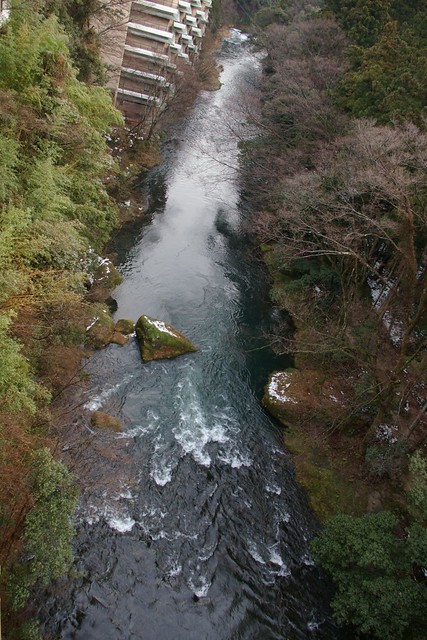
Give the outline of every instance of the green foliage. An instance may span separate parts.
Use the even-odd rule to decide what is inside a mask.
[[[14,91],[24,97],[24,99],[37,102],[39,97],[52,86],[52,79],[61,69],[62,64],[55,68],[55,63],[57,64],[67,57],[67,39],[64,33],[60,30],[54,17],[44,20],[38,14],[31,12],[26,12],[26,20],[13,18],[21,11],[20,7],[15,13],[12,9],[12,19],[4,36],[0,38],[0,87]]]
[[[11,197],[17,186],[17,181],[15,171],[18,161],[18,154],[19,146],[16,140],[14,140],[0,133],[0,202],[3,203],[7,201]]]
[[[99,132],[105,133],[114,125],[120,124],[122,119],[118,111],[113,107],[109,93],[104,88],[86,85],[72,77],[66,86],[66,94],[71,103],[76,107],[80,115],[88,124]]]
[[[396,0],[327,0],[326,5],[335,15],[339,23],[356,46],[350,52],[351,68],[341,84],[339,94],[339,104],[350,111],[357,117],[371,117],[382,123],[407,120],[411,120],[420,126],[424,125],[426,99],[427,95],[427,40],[426,36],[427,14],[425,3],[420,0],[409,4]]]
[[[285,22],[286,18],[286,14],[280,6],[269,5],[271,6],[265,6],[259,9],[256,13],[253,18],[254,21],[257,26],[263,29],[272,24]]]
[[[359,517],[340,515],[333,517],[319,536],[312,544],[313,553],[320,565],[330,573],[337,586],[337,593],[332,603],[335,616],[339,623],[351,623],[361,632],[371,634],[380,640],[399,640],[409,631],[417,633],[427,630],[426,592],[425,585],[414,576],[414,565],[424,563],[427,540],[427,531],[418,525],[412,525],[407,534],[396,535],[398,519],[388,511]]]
[[[411,485],[408,497],[408,505],[414,518],[427,524],[427,461],[418,450],[410,459],[409,470],[411,477]]]
[[[25,605],[31,587],[37,583],[45,587],[51,580],[58,578],[66,573],[72,563],[71,542],[74,532],[71,519],[77,503],[78,494],[71,475],[64,465],[53,458],[49,450],[45,448],[36,452],[33,463],[32,473],[34,504],[26,517],[24,527],[24,547],[27,560],[16,567],[11,580],[10,588],[15,609]]]
[[[0,350],[0,406],[2,411],[13,413],[23,411],[34,413],[36,409],[36,399],[38,395],[44,395],[41,389],[33,380],[28,362],[21,352],[21,347],[8,333],[11,320],[10,316],[0,315],[0,342],[2,346]]]
[[[290,264],[292,278],[285,288],[289,291],[302,291],[316,287],[320,288],[324,293],[331,293],[339,290],[340,283],[337,273],[327,265],[321,263],[317,260],[303,260],[297,259]],[[325,300],[323,295],[322,300]]]
[[[387,442],[380,444],[373,444],[368,446],[365,453],[365,461],[369,472],[377,478],[381,478],[387,476],[391,478],[396,476],[402,469],[404,465],[405,447],[400,441],[394,442]]]
[[[392,0],[326,0],[326,7],[333,11],[336,15],[339,22],[351,39],[359,45],[365,47],[372,46],[378,39],[385,25],[390,19],[390,7]]]
[[[404,39],[399,31],[397,23],[393,22],[387,24],[381,37],[375,45],[365,50],[355,50],[353,69],[344,77],[339,90],[339,103],[358,117],[371,117],[382,123],[394,121],[411,120],[418,124],[422,124],[427,96],[427,48],[414,47]]]
[[[0,381],[3,409],[8,412],[35,411],[37,398],[42,400],[41,388],[33,381],[31,369],[22,354],[20,345],[10,335],[10,309],[34,306],[55,296],[59,298],[81,286],[84,277],[82,260],[90,241],[99,250],[117,221],[117,209],[106,190],[105,179],[115,169],[103,137],[111,126],[121,122],[121,117],[112,105],[110,95],[102,88],[88,86],[77,80],[68,49],[68,39],[57,18],[37,12],[37,6],[43,9],[43,2],[32,4],[13,4],[11,18],[0,36],[0,87],[3,93],[0,108],[0,121],[3,125],[0,137],[0,301],[6,312],[0,317],[0,330],[2,342]]]

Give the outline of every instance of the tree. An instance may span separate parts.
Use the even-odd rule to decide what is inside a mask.
[[[406,531],[398,530],[398,518],[387,512],[364,515],[360,518],[344,515],[337,515],[329,521],[325,528],[312,544],[313,556],[331,576],[336,584],[337,592],[331,605],[338,623],[351,623],[361,632],[371,634],[379,640],[398,640],[404,637],[420,638],[422,633],[427,631],[427,594],[425,585],[417,572],[425,563],[427,556],[427,531],[415,523]]]
[[[427,96],[427,84],[426,80],[427,66],[426,46],[412,45],[410,33],[408,38],[403,37],[396,22],[390,22],[385,27],[379,40],[369,49],[357,49],[353,51],[353,67],[344,78],[339,88],[338,95],[339,104],[353,113],[356,117],[371,117],[380,123],[409,120],[423,126]]]
[[[427,295],[425,235],[426,222],[422,184],[424,179],[427,142],[425,135],[413,126],[392,130],[361,121],[356,124],[352,135],[322,149],[314,160],[315,168],[281,178],[282,204],[275,217],[265,220],[262,231],[263,241],[272,244],[275,268],[288,277],[282,288],[285,304],[297,320],[298,332],[296,350],[310,350],[324,358],[322,366],[333,363],[337,375],[340,355],[343,373],[349,366],[369,374],[371,391],[364,390],[365,406],[373,402],[373,413],[363,411],[364,420],[372,420],[371,435],[382,422],[400,425],[402,435],[407,430],[414,415],[416,404],[412,404],[410,412],[404,411],[399,395],[411,387],[411,367],[425,367],[423,348],[425,343],[422,328],[427,312]],[[368,283],[377,293],[371,293]],[[417,426],[422,430],[422,419]]]
[[[339,23],[344,29],[351,40],[362,47],[369,47],[375,44],[379,37],[385,25],[390,19],[390,11],[392,0],[326,0],[326,7],[333,11]]]

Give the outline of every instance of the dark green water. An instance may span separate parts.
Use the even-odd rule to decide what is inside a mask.
[[[226,44],[221,55],[223,88],[218,92],[202,94],[191,116],[167,146],[166,161],[149,179],[151,208],[143,223],[117,238],[116,247],[124,282],[113,294],[119,305],[117,316],[136,319],[142,312],[171,323],[192,338],[200,351],[176,360],[142,364],[134,338],[126,347],[111,346],[92,357],[89,367],[93,377],[86,398],[87,408],[101,408],[120,417],[126,427],[124,436],[111,436],[125,446],[130,479],[114,489],[91,487],[83,494],[76,545],[76,577],[47,599],[41,613],[52,637],[85,640],[252,640],[324,638],[329,640],[342,637],[328,618],[327,604],[329,587],[312,562],[307,546],[316,525],[294,477],[291,461],[280,445],[280,430],[260,408],[260,394],[270,371],[286,365],[265,348],[264,332],[272,332],[276,319],[267,297],[267,284],[261,269],[248,258],[248,241],[243,231],[237,174],[232,168],[237,159],[237,140],[230,135],[230,123],[242,83],[247,93],[258,72],[258,60],[236,35],[235,42]],[[100,476],[119,477],[124,464],[91,457],[91,468]]]

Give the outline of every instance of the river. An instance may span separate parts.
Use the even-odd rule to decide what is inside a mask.
[[[54,638],[88,640],[257,640],[322,638],[329,640],[343,637],[333,624],[328,614],[329,584],[313,564],[307,544],[317,527],[302,490],[297,486],[290,456],[282,448],[280,428],[262,410],[259,399],[269,371],[287,365],[266,348],[264,335],[273,329],[278,315],[268,302],[268,289],[264,273],[251,258],[244,226],[245,210],[239,201],[238,175],[236,171],[238,137],[230,135],[230,117],[245,82],[248,93],[259,70],[258,58],[236,31],[220,52],[223,86],[218,92],[202,92],[186,122],[175,130],[167,145],[163,164],[152,173],[147,183],[150,207],[143,220],[116,239],[118,267],[125,279],[113,294],[118,303],[117,317],[137,319],[142,312],[173,324],[198,346],[199,352],[173,360],[142,364],[134,337],[125,347],[113,345],[95,354],[87,365],[92,377],[85,398],[86,408],[101,408],[119,417],[125,426],[124,434],[109,436],[111,459],[104,455],[101,473],[113,481],[87,488],[81,500],[72,577],[46,598],[41,610],[44,631]],[[115,441],[127,453],[123,462],[114,453]],[[93,455],[90,464],[90,474],[99,463]]]

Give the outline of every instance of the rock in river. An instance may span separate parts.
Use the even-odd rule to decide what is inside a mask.
[[[91,416],[91,422],[92,426],[97,428],[102,429],[110,430],[116,432],[122,432],[122,426],[119,420],[113,416],[101,411],[94,411]]]
[[[129,335],[133,333],[135,329],[135,326],[133,321],[128,319],[119,319],[116,323],[115,327],[115,331],[125,335]]]
[[[150,317],[146,315],[142,315],[138,320],[135,328],[140,348],[141,356],[144,361],[148,361],[167,358],[173,358],[183,354],[196,351],[195,347],[185,336],[168,324],[156,319]]]

